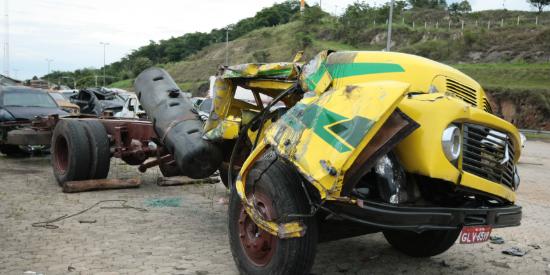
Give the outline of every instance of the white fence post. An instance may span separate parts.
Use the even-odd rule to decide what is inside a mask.
[[[475,21],[475,26],[478,27],[478,20]]]
[[[538,16],[536,16],[535,25],[538,25]]]
[[[504,27],[504,19],[501,19],[501,27]]]
[[[462,20],[461,23],[461,29],[464,30],[464,20]]]
[[[427,22],[425,20],[424,28],[427,29]]]
[[[438,29],[439,23],[438,25],[438,21],[436,21],[436,29]]]
[[[448,24],[448,28],[450,31],[451,27],[451,20],[449,20]]]
[[[413,21],[412,26],[413,29],[415,29],[415,21]]]
[[[373,23],[374,27],[376,24],[376,20],[374,18]]]
[[[517,19],[517,24],[519,27],[520,21],[520,16],[518,16]]]
[[[405,23],[405,18],[403,16],[402,21],[403,26]]]
[[[491,23],[491,22],[489,19],[488,22],[487,28],[490,29]]]

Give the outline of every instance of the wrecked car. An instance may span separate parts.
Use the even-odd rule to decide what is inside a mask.
[[[0,87],[0,153],[10,156],[24,155],[35,151],[39,151],[49,146],[50,137],[47,133],[37,132],[29,128],[31,121],[38,117],[46,117],[52,115],[65,116],[70,114],[61,109],[50,95],[46,91],[37,89],[19,86],[11,87]]]
[[[103,88],[87,88],[89,89],[84,89],[75,94],[70,97],[70,101],[80,107],[80,112],[83,114],[89,114],[97,116],[101,116],[106,112],[112,113],[113,115],[117,113],[122,111],[124,107],[125,101],[117,92],[113,91]]]
[[[152,130],[146,139],[129,124],[124,129],[107,127],[119,144],[128,144],[132,150],[111,150],[122,156],[146,151],[157,159],[140,165],[140,172],[155,165],[170,165],[175,173],[193,178],[207,177],[218,171],[230,191],[228,226],[230,247],[239,271],[246,274],[308,274],[315,257],[317,243],[381,231],[395,249],[414,257],[429,257],[445,252],[459,239],[460,243],[486,242],[492,229],[520,225],[522,208],[514,203],[520,182],[516,167],[521,151],[521,138],[515,126],[493,114],[486,94],[476,81],[451,67],[418,56],[389,52],[343,52],[323,51],[306,64],[300,62],[301,55],[286,63],[249,64],[221,67],[213,83],[213,104],[206,123],[202,122],[193,105],[164,69],[148,68],[135,79],[136,94],[151,120]],[[71,134],[84,128],[86,121],[67,121],[57,124],[52,141],[54,153],[51,161],[59,183],[70,180],[78,165],[87,165],[91,155],[66,147],[76,140],[82,144],[98,142],[94,139],[84,142],[85,135]],[[248,90],[256,101],[252,103],[235,98],[237,87]],[[267,103],[262,100],[262,95],[273,99]],[[281,102],[285,107],[272,108]]]
[[[56,102],[61,109],[73,115],[79,114],[80,110],[80,109],[78,105],[72,103],[67,99],[64,97],[62,93],[58,92],[49,92],[50,95]]]
[[[127,92],[119,92],[119,94],[124,100],[124,104],[122,110],[119,112],[114,114],[114,117],[121,118],[145,118],[146,114],[137,97],[135,94]]]

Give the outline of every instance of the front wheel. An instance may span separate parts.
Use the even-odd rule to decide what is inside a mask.
[[[231,193],[229,209],[229,235],[231,251],[237,266],[241,274],[308,274],[314,260],[318,235],[317,221],[311,218],[301,220],[307,225],[306,235],[300,238],[280,239],[258,228],[245,211],[237,193],[234,189]],[[250,199],[254,198],[256,209],[263,215],[265,219],[277,222],[289,222],[288,214],[306,214],[309,210],[309,205],[301,187],[301,180],[294,170],[280,161],[277,160],[268,164],[261,160],[249,173],[248,182],[256,182],[255,186],[248,189],[253,191],[246,195]]]
[[[407,255],[414,257],[431,257],[442,253],[448,250],[455,242],[461,230],[457,229],[455,230],[435,230],[425,231],[421,233],[417,233],[410,231],[402,231],[398,230],[394,231],[385,231],[384,235],[386,239],[394,248]]]

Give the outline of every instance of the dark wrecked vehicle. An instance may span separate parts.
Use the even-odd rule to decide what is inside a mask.
[[[41,150],[49,146],[49,134],[37,132],[28,127],[35,118],[40,117],[46,117],[52,115],[66,116],[68,113],[60,109],[54,99],[46,92],[42,90],[31,88],[14,86],[12,87],[0,87],[0,153],[10,156],[23,155],[30,153],[33,151]]]
[[[78,105],[82,114],[89,114],[99,116],[107,112],[111,113],[114,115],[124,109],[125,99],[116,92],[108,89],[102,88],[90,88],[81,90],[76,94],[72,95],[70,98],[71,103]]]

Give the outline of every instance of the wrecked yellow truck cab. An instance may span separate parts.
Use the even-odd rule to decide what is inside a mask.
[[[214,106],[205,127],[204,138],[221,146],[226,153],[220,169],[223,181],[232,189],[229,210],[229,231],[231,248],[239,270],[248,274],[276,273],[281,274],[307,273],[313,262],[317,242],[382,231],[390,244],[405,254],[416,257],[428,257],[442,253],[453,245],[461,233],[460,243],[486,242],[492,228],[520,225],[522,207],[515,205],[515,195],[519,182],[516,166],[521,150],[519,132],[513,125],[492,114],[489,101],[480,85],[468,76],[448,66],[418,56],[386,52],[341,52],[323,51],[307,63],[246,64],[221,68],[214,84]],[[248,90],[253,100],[246,101],[235,97],[238,87]],[[263,97],[268,97],[273,101],[266,103]]]

